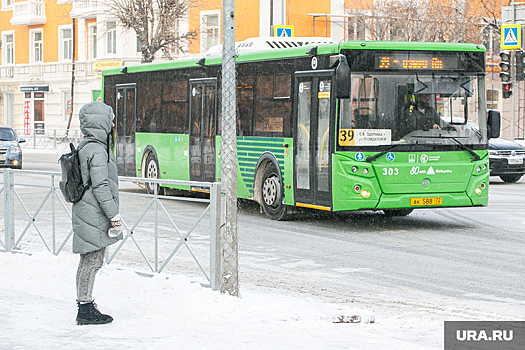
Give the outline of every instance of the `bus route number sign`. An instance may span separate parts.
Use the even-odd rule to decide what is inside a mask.
[[[355,133],[354,129],[340,129],[339,134],[339,145],[342,146],[354,146],[355,144]]]

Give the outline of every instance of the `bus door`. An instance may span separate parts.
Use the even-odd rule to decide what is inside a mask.
[[[314,73],[310,72],[304,72],[295,73],[295,99],[294,122],[295,143],[294,148],[294,167],[295,201],[297,206],[309,207],[327,210],[331,210],[331,149],[333,129],[332,116],[335,106],[335,97],[331,90],[333,85],[333,71],[319,71]]]
[[[216,78],[200,79],[190,80],[190,137],[189,144],[190,180],[197,181],[214,182],[216,173],[215,158],[215,139],[217,123],[216,120],[216,106],[217,102],[216,91]]]
[[[116,144],[116,159],[119,176],[136,176],[135,163],[135,145],[136,111],[136,84],[125,84],[120,85],[116,85],[116,95],[115,128],[117,133]]]

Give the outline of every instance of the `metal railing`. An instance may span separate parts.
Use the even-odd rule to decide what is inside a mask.
[[[165,270],[176,254],[180,257],[182,251],[188,252],[186,257],[181,257],[176,265],[177,270],[184,268],[201,272],[214,291],[221,287],[218,285],[219,247],[221,224],[221,188],[219,183],[151,179],[127,177],[119,177],[120,189],[120,212],[125,230],[124,239],[116,244],[108,247],[106,264],[111,264],[116,258],[121,263],[135,267],[145,264],[151,273],[159,273]],[[4,239],[0,238],[0,247],[5,252],[13,252],[22,250],[22,243],[28,246],[23,251],[35,251],[44,248],[54,255],[60,254],[67,245],[71,245],[73,231],[71,223],[72,213],[72,205],[64,201],[57,182],[61,179],[61,173],[22,170],[2,169],[0,193],[3,197],[3,217]],[[133,183],[148,183],[191,186],[209,190],[209,198],[181,197],[157,195],[157,185],[154,194],[147,194]],[[193,204],[197,207],[187,209],[188,204]],[[206,264],[201,262],[209,258]]]
[[[79,130],[71,130],[66,137],[66,129],[48,129],[43,126],[41,128],[31,129],[27,132],[23,129],[15,129],[19,139],[22,138],[26,141],[20,144],[23,149],[30,148],[37,149],[47,149],[68,148],[70,141],[76,145],[80,142],[80,138],[81,136]]]

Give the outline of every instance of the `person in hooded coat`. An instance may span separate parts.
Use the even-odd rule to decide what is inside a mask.
[[[122,239],[122,229],[119,212],[118,173],[114,156],[110,149],[114,141],[112,137],[112,124],[114,116],[112,108],[101,102],[90,102],[82,107],[79,113],[80,127],[83,137],[77,149],[79,157],[83,182],[90,185],[79,202],[73,204],[72,212],[73,240],[73,252],[81,255],[76,278],[77,300],[78,312],[76,320],[78,325],[91,324],[102,324],[112,322],[111,316],[100,313],[92,297],[95,275],[102,266],[106,247],[117,242]]]

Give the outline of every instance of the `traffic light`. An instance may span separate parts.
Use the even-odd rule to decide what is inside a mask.
[[[500,52],[501,61],[499,65],[500,65],[501,70],[500,77],[503,83],[504,82],[509,82],[511,79],[510,75],[512,67],[511,60],[511,55],[510,51],[506,50],[504,50]]]
[[[503,83],[502,86],[502,94],[504,99],[509,99],[512,94],[512,83]]]
[[[525,80],[525,76],[524,67],[525,69],[524,60],[525,53],[523,50],[519,49],[516,52],[515,56],[516,62],[516,81],[521,81]]]

